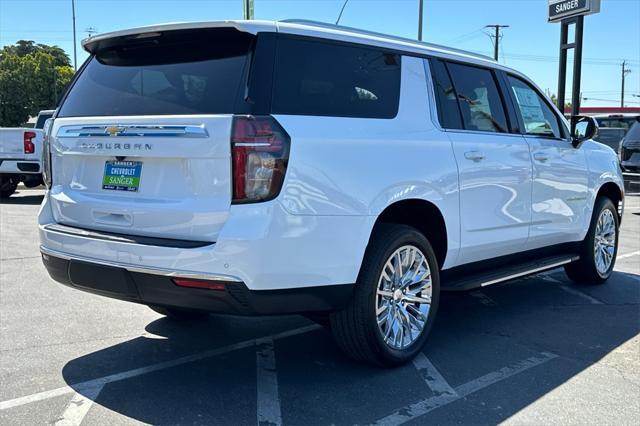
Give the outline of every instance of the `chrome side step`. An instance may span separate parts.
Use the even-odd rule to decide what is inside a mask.
[[[508,281],[549,270],[554,269],[579,259],[578,255],[563,255],[526,262],[516,265],[463,275],[449,279],[444,278],[441,286],[444,291],[464,291],[483,287]]]

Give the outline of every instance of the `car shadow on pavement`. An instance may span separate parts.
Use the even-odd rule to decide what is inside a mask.
[[[469,389],[469,384],[504,374],[504,379],[429,410],[419,418],[420,411],[410,406],[440,395],[428,386],[412,364],[393,369],[379,369],[358,364],[344,357],[333,342],[329,332],[300,317],[244,318],[212,315],[207,321],[198,323],[175,323],[165,318],[150,322],[144,335],[69,361],[63,369],[63,378],[76,392],[96,401],[85,420],[89,425],[110,410],[132,419],[151,424],[257,424],[265,398],[277,401],[284,424],[357,424],[373,423],[395,412],[416,422],[489,424],[504,421],[609,355],[640,332],[638,305],[640,301],[640,276],[616,272],[606,286],[582,287],[573,285],[560,273],[528,278],[474,292],[443,294],[438,319],[423,353],[453,390]],[[277,378],[275,387],[264,386],[260,367],[261,346],[272,344],[276,367],[266,369]],[[513,366],[543,356],[550,360],[508,377],[503,373]],[[87,390],[97,383],[104,385],[96,398]]]
[[[0,198],[0,204],[25,205],[39,205],[43,202],[44,195],[21,195],[26,193],[17,192],[10,197],[6,198]],[[20,195],[22,196],[15,196]]]

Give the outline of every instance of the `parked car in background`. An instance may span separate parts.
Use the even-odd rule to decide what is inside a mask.
[[[623,180],[614,151],[592,141],[598,125],[589,117],[577,117],[573,135],[561,114],[537,86],[523,74],[480,55],[376,33],[308,21],[227,21],[158,25],[95,36],[82,42],[90,55],[61,104],[45,137],[45,182],[49,188],[38,216],[42,259],[52,279],[83,291],[143,304],[174,319],[195,319],[209,312],[251,315],[310,313],[329,326],[344,353],[360,361],[387,366],[407,362],[420,351],[435,320],[441,289],[468,290],[563,266],[570,279],[582,284],[603,284],[613,272],[624,201]]]
[[[54,110],[45,110],[40,112],[37,118],[35,128],[0,128],[0,198],[10,197],[16,190],[18,185],[21,181],[27,188],[36,187],[43,184],[42,171],[42,154],[43,128],[47,119],[53,115]]]
[[[598,129],[598,133],[594,140],[610,147],[617,153],[619,150],[621,142],[627,132],[627,130],[623,128],[611,127],[601,127]]]
[[[636,173],[640,172],[640,121],[636,121],[626,134],[621,142],[619,151],[620,153],[620,159],[621,165],[624,171],[632,172]]]
[[[631,126],[640,119],[640,117],[636,114],[611,114],[607,115],[597,115],[593,116],[597,121],[599,128],[598,136],[593,139],[612,148],[616,152],[618,152],[620,148],[620,143]]]
[[[596,120],[600,128],[617,128],[624,129],[626,132],[640,117],[640,116],[636,114],[610,114],[608,115],[597,115],[593,116]]]
[[[41,111],[40,111],[36,119],[35,125],[34,128],[39,129],[43,129],[45,125],[46,120],[52,118],[53,114],[54,114],[55,110],[43,110]]]

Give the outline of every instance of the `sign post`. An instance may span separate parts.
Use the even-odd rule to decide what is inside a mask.
[[[243,4],[244,18],[246,20],[253,20],[254,18],[254,0],[243,0]]]
[[[600,0],[549,0],[548,5],[548,21],[552,23],[561,22],[560,53],[558,87],[558,93],[557,97],[558,107],[564,114],[566,81],[567,53],[569,49],[574,49],[573,77],[572,94],[572,115],[579,115],[580,107],[580,91],[582,60],[582,56],[584,21],[584,16],[600,12]],[[575,24],[575,37],[573,41],[569,41],[569,27]]]

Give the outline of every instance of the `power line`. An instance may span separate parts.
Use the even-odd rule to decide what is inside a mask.
[[[346,6],[349,0],[345,0],[342,7],[340,11],[337,19],[335,24],[338,25],[339,23]]]
[[[607,102],[616,103],[618,102],[618,100],[606,99],[594,98],[588,97],[584,97],[583,100]],[[640,102],[630,101],[624,102],[628,104],[630,103],[633,104],[640,104]]]

